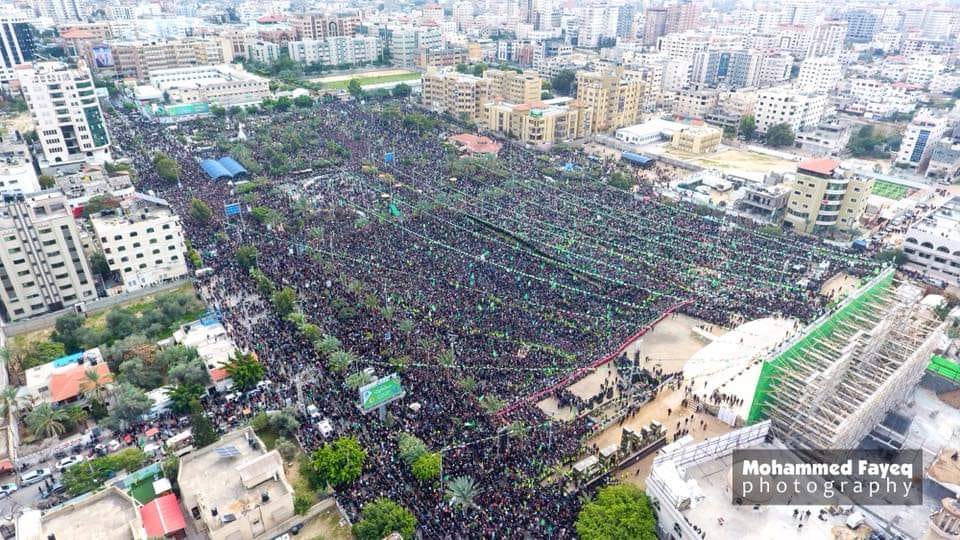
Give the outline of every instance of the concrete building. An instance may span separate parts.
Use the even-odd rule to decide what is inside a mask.
[[[817,57],[824,56],[839,57],[843,50],[847,32],[847,22],[839,20],[828,20],[814,26],[810,43],[810,47],[807,57]]]
[[[32,159],[29,148],[24,140],[20,137],[18,132],[7,134],[0,134],[0,195],[14,193],[33,193],[41,190],[38,178],[34,169]]]
[[[433,47],[419,50],[416,65],[417,66],[424,69],[435,68],[454,67],[459,64],[466,63],[467,59],[467,53],[465,48],[455,47]]]
[[[428,108],[476,123],[484,117],[484,105],[489,98],[491,80],[459,73],[450,69],[441,71],[431,71],[424,74],[422,78],[422,103]]]
[[[362,64],[376,61],[382,56],[382,47],[380,39],[376,37],[358,36],[350,37],[334,37],[317,40],[308,40],[292,41],[288,43],[289,56],[293,61],[306,64],[318,64],[332,66],[344,64]]]
[[[876,14],[867,9],[854,9],[849,11],[844,15],[847,22],[847,29],[846,40],[851,42],[868,43],[872,41],[874,37],[878,32],[880,27],[880,19]]]
[[[659,39],[666,34],[667,10],[665,7],[648,7],[644,14],[644,23],[643,40],[642,42],[644,46],[653,46],[657,44]]]
[[[594,131],[599,132],[615,129],[636,123],[640,120],[644,101],[645,85],[641,74],[619,68],[613,68],[600,71],[578,71],[576,75],[577,83],[576,98],[582,106],[592,108],[593,114]]]
[[[593,133],[593,110],[571,101],[566,97],[552,100],[517,104],[501,102],[490,102],[485,105],[485,124],[487,128],[523,142],[538,145],[551,144],[585,137]]]
[[[688,60],[692,61],[697,53],[706,51],[710,46],[710,36],[706,34],[698,32],[684,32],[686,33],[670,34],[659,39],[658,44],[658,50],[669,59],[674,60]]]
[[[930,158],[925,173],[925,178],[934,178],[939,180],[952,182],[960,177],[960,143],[955,143],[951,141],[942,139],[934,144],[930,153]]]
[[[490,80],[489,91],[490,98],[514,104],[535,102],[541,100],[542,80],[537,72],[531,70],[518,73],[512,70],[487,69],[483,74],[483,78]]]
[[[805,234],[820,234],[834,229],[839,230],[852,231],[856,230],[866,207],[868,197],[872,189],[873,182],[871,178],[841,170],[837,160],[821,158],[802,162],[797,165],[797,170],[785,217],[784,226]]]
[[[245,59],[265,64],[271,64],[280,60],[281,54],[281,49],[280,45],[268,41],[258,40],[249,40],[245,46]]]
[[[185,276],[188,272],[185,259],[185,247],[180,219],[164,200],[139,194],[135,194],[126,200],[115,210],[92,216],[91,221],[101,250],[106,258],[111,271],[118,272],[122,279],[125,290],[134,290]]]
[[[282,459],[276,450],[268,451],[252,429],[248,427],[225,434],[216,444],[192,451],[181,458],[177,481],[180,488],[183,504],[198,530],[212,540],[252,540],[294,516],[293,489],[287,481],[284,472]]]
[[[18,392],[20,397],[35,403],[48,403],[56,407],[75,405],[84,405],[89,401],[85,391],[86,371],[91,370],[96,371],[104,385],[111,385],[114,381],[110,369],[99,348],[88,350],[68,355],[28,369],[24,371],[24,384]]]
[[[698,90],[686,89],[676,93],[673,103],[673,112],[675,115],[695,118],[702,118],[717,105],[718,92],[711,90]]]
[[[0,15],[0,65],[0,82],[8,82],[14,79],[14,66],[32,61],[35,55],[36,47],[30,22],[27,18],[16,14],[9,13]]]
[[[903,136],[900,150],[895,160],[897,166],[912,168],[923,168],[934,143],[938,141],[949,128],[946,119],[938,116],[925,109],[918,112],[907,128]]]
[[[419,60],[421,50],[443,47],[444,43],[440,29],[435,27],[409,27],[386,28],[382,30],[380,37],[390,53],[394,64],[408,67],[415,66]]]
[[[802,150],[816,156],[840,156],[845,150],[850,137],[850,127],[839,123],[821,123],[814,127],[809,127],[797,132],[795,142]]]
[[[118,76],[126,78],[134,78],[139,81],[147,81],[150,73],[158,70],[220,64],[234,61],[234,51],[230,40],[223,38],[190,38],[139,42],[112,42],[110,48],[114,62],[113,68]]]
[[[66,197],[57,190],[48,190],[25,196],[5,197],[0,215],[0,234],[4,248],[0,253],[0,280],[3,286],[0,296],[3,320],[14,321],[69,307],[77,303],[95,299],[97,295],[92,274],[83,253],[81,240],[73,217],[66,204]]]
[[[46,540],[90,537],[92,528],[96,528],[96,537],[105,540],[147,540],[148,536],[139,511],[140,504],[131,496],[117,486],[112,486],[86,496],[73,499],[67,503],[46,511],[27,509],[16,519],[16,538],[23,540]]]
[[[840,61],[833,57],[813,57],[805,60],[801,63],[797,83],[797,87],[799,91],[812,94],[832,92],[842,78]]]
[[[782,214],[788,203],[791,191],[789,187],[781,185],[751,184],[744,187],[745,195],[739,202],[748,212],[760,214],[770,219],[775,219]]]
[[[309,13],[291,20],[291,25],[294,29],[298,40],[310,39],[315,40],[340,36],[354,36],[361,23],[360,17],[355,14],[343,14]]]
[[[269,84],[267,79],[227,64],[158,70],[150,72],[150,85],[167,94],[173,103],[205,103],[227,107],[237,105],[258,104],[264,99],[270,96]]]
[[[36,16],[50,19],[55,23],[75,21],[80,21],[84,19],[86,14],[82,8],[80,0],[32,0],[33,11]]]
[[[771,127],[778,124],[785,123],[791,127],[795,133],[807,127],[818,125],[822,119],[826,104],[826,95],[804,94],[791,87],[775,87],[759,91],[755,110],[755,119],[758,132],[765,133]]]
[[[785,52],[765,51],[762,56],[756,81],[756,86],[761,87],[780,85],[790,80],[794,57]]]
[[[674,133],[670,146],[674,150],[691,154],[703,154],[715,151],[721,142],[722,134],[722,130],[715,127],[704,125],[692,126],[681,129]]]
[[[910,265],[929,276],[954,284],[960,280],[960,197],[953,197],[927,216],[911,225],[904,236],[903,250]]]
[[[15,68],[15,73],[30,110],[36,132],[43,151],[44,162],[49,166],[87,161],[101,163],[110,159],[109,149],[110,141],[90,72],[84,61],[79,60],[74,68],[60,62],[36,62],[32,64],[21,64]]]

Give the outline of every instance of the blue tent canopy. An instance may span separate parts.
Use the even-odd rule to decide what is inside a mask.
[[[211,179],[217,179],[225,177],[232,177],[233,176],[224,165],[217,161],[212,159],[205,159],[201,161],[200,166]]]
[[[630,152],[623,152],[622,157],[623,159],[637,164],[641,166],[647,166],[653,163],[655,160],[649,157],[641,155],[636,153]]]
[[[217,161],[229,172],[230,176],[236,178],[236,177],[248,174],[248,171],[238,162],[230,156],[224,156]]]

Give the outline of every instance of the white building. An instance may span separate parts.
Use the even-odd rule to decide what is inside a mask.
[[[433,48],[441,48],[444,44],[442,33],[438,28],[428,27],[401,27],[387,29],[385,41],[386,47],[390,52],[394,64],[404,66],[415,66],[420,58],[420,51]]]
[[[83,20],[85,13],[81,8],[81,4],[80,0],[32,0],[33,10],[36,16],[51,19],[53,22],[58,23]]]
[[[288,43],[290,57],[293,61],[306,64],[336,65],[347,64],[362,64],[376,61],[382,54],[382,46],[379,38],[362,36],[339,36],[318,40],[312,40],[292,41]]]
[[[30,152],[26,142],[20,138],[18,134],[0,134],[0,194],[9,193],[31,193],[40,191],[40,184],[34,169]]]
[[[790,54],[783,52],[778,53],[765,53],[762,57],[757,78],[757,85],[762,87],[781,84],[790,79],[792,67],[794,60]]]
[[[14,13],[0,14],[0,82],[11,81],[14,77],[13,66],[33,60],[35,49],[32,29],[28,18]]]
[[[844,20],[828,20],[819,24],[814,27],[810,43],[810,48],[807,56],[811,57],[828,56],[837,57],[842,53],[847,32],[848,23]]]
[[[960,197],[954,197],[930,215],[910,226],[905,235],[903,250],[910,264],[931,276],[955,284],[960,278]]]
[[[14,70],[30,110],[36,132],[43,150],[45,160],[48,165],[55,165],[88,161],[100,163],[110,160],[109,148],[110,141],[90,72],[83,60],[79,60],[75,68],[60,62],[40,62],[18,65]]]
[[[188,271],[185,260],[185,247],[180,219],[169,207],[164,200],[140,194],[135,194],[114,211],[90,217],[100,246],[111,270],[120,273],[125,290],[134,290],[185,276]]]
[[[212,105],[226,106],[258,104],[264,99],[270,96],[269,84],[267,79],[227,64],[168,69],[152,71],[149,76],[150,85],[167,94],[173,103],[208,103]]]
[[[281,48],[278,44],[271,42],[259,40],[250,40],[245,43],[245,57],[249,60],[265,64],[271,64],[280,60],[281,53]]]
[[[927,110],[921,110],[914,118],[903,135],[900,151],[896,157],[895,164],[899,166],[910,167],[920,167],[935,143],[942,137],[949,127],[944,118],[938,117]]]
[[[675,33],[669,34],[660,38],[658,44],[658,48],[661,53],[665,54],[668,59],[673,60],[688,60],[692,61],[695,55],[699,52],[706,51],[710,45],[710,39],[707,35],[696,32],[685,32],[683,33]]]
[[[834,89],[841,79],[841,64],[835,57],[814,57],[804,60],[801,64],[797,82],[797,86],[800,91],[808,93],[829,93]]]
[[[4,249],[0,250],[0,299],[3,319],[14,321],[69,307],[77,303],[95,299],[97,295],[92,274],[84,255],[77,227],[63,194],[55,190],[48,190],[25,196],[14,197],[3,202],[0,208],[0,237]]]
[[[795,133],[806,127],[816,126],[821,122],[828,98],[824,95],[799,93],[794,87],[785,86],[766,89],[759,92],[755,111],[755,119],[758,132],[764,133],[771,127],[778,124],[785,123],[791,127]]]

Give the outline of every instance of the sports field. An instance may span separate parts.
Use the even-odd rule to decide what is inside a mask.
[[[316,80],[322,84],[323,89],[346,89],[350,81],[355,78],[359,80],[361,87],[366,86],[394,82],[400,82],[420,79],[421,74],[413,72],[399,72],[401,73],[379,74],[367,74],[367,76],[361,74],[356,77],[340,78],[337,80]]]
[[[906,186],[882,180],[877,180],[874,184],[872,191],[873,194],[886,198],[894,200],[900,200],[910,195],[912,189]]]

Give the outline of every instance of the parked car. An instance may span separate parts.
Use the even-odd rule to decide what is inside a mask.
[[[52,476],[51,470],[47,468],[41,468],[25,473],[21,476],[21,484],[24,486],[32,485]]]
[[[57,462],[56,467],[58,472],[62,472],[68,468],[84,461],[84,457],[81,455],[74,455],[72,456],[68,456],[62,459]]]
[[[8,483],[6,484],[0,485],[0,498],[7,497],[18,490],[18,485],[15,483]]]
[[[56,495],[60,495],[66,492],[66,486],[59,480],[57,480],[48,488],[41,487],[40,494],[42,499],[46,499]]]

